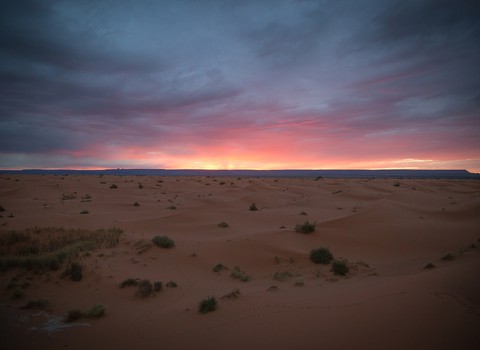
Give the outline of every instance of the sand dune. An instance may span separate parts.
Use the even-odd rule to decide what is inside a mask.
[[[83,269],[82,281],[73,281],[61,276],[65,266],[55,271],[34,272],[15,268],[0,273],[1,323],[0,348],[5,349],[47,348],[52,349],[138,349],[204,349],[315,349],[327,347],[331,349],[476,349],[480,346],[480,182],[476,180],[315,179],[214,177],[2,175],[0,179],[1,235],[35,226],[93,229],[117,227],[124,231],[117,246],[81,253],[78,259]],[[347,261],[350,271],[345,277],[334,275],[330,265],[314,264],[309,257],[311,249],[327,246],[335,257]],[[153,296],[142,298],[135,297],[136,287],[119,288],[120,283],[129,277],[163,282],[163,288]],[[83,318],[70,324],[62,322],[70,309],[86,310],[97,303],[106,307],[106,315],[98,319]],[[213,294],[219,305],[213,313],[200,314],[197,309],[199,301]],[[176,242],[173,249],[164,249],[149,243],[155,235],[167,235]],[[19,308],[28,302],[47,298],[50,306],[44,310]],[[307,221],[316,223],[315,232],[308,234],[296,233],[294,227]],[[237,266],[251,279],[246,282],[232,278],[232,271]],[[22,286],[22,295],[12,300],[12,282]],[[215,273],[211,268],[220,263],[226,267]],[[165,285],[171,279],[179,285],[170,289]],[[237,297],[221,297],[239,289]],[[257,212],[248,210],[253,202],[258,208]],[[229,227],[218,227],[221,222],[227,223]],[[436,267],[426,269],[428,262]]]

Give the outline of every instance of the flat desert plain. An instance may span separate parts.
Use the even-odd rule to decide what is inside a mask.
[[[0,235],[3,267],[0,273],[0,349],[399,349],[480,349],[480,180],[356,179],[324,179],[205,177],[0,175]],[[117,244],[78,248],[78,252],[53,268],[22,265],[28,258],[52,256],[45,252],[48,242],[68,234],[96,232],[100,229],[122,229]],[[310,260],[311,250],[327,247],[335,260],[343,262],[350,271],[344,276],[333,273],[331,264],[316,264]],[[199,313],[199,302],[213,296],[218,304],[213,312]],[[176,245],[168,249],[151,243],[155,236],[168,236]],[[294,228],[307,222],[316,224],[314,233],[298,233]],[[99,318],[88,317],[88,310],[100,304]],[[150,293],[149,283],[138,283],[144,280],[163,283]],[[66,317],[78,308],[80,318],[65,322]],[[73,264],[81,269],[81,280],[74,281]],[[37,241],[40,251],[30,248]],[[131,285],[119,286],[130,278]],[[253,202],[258,210],[250,210]]]

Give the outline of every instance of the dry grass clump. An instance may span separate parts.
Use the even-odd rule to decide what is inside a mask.
[[[249,276],[237,266],[237,267],[234,268],[231,274],[231,276],[232,278],[241,280],[242,282],[246,282],[250,280],[251,279],[250,276]]]
[[[220,263],[218,264],[216,264],[213,268],[212,270],[215,272],[219,272],[227,268],[222,264]]]
[[[90,309],[84,312],[78,309],[72,309],[68,311],[67,316],[65,319],[65,322],[69,323],[80,319],[84,317],[87,318],[99,318],[105,316],[106,310],[105,306],[101,304],[96,304]]]
[[[235,299],[239,297],[240,295],[241,294],[239,289],[236,289],[226,294],[221,297],[222,300],[227,299]]]
[[[228,228],[229,226],[229,224],[225,222],[221,221],[223,222],[220,222],[217,226],[221,228]]]
[[[154,291],[154,285],[147,279],[146,279],[139,281],[137,287],[138,287],[137,291],[135,295],[140,298],[145,298],[151,295]]]
[[[198,308],[199,312],[203,314],[216,310],[217,306],[217,302],[215,297],[214,296],[210,296],[200,301]]]
[[[273,278],[274,280],[281,281],[285,281],[293,277],[294,275],[291,273],[287,271],[284,271],[280,272],[278,271],[274,273]]]
[[[160,247],[165,248],[170,248],[175,247],[175,242],[167,236],[155,236],[152,240],[153,243]]]
[[[74,260],[81,252],[93,250],[100,248],[110,248],[116,246],[123,231],[117,228],[92,230],[76,229],[67,229],[60,227],[49,227],[43,228],[35,227],[17,231],[0,232],[0,271],[4,271],[9,269],[18,267],[26,269],[45,270],[45,269],[58,270],[65,260]]]
[[[308,221],[307,221],[303,224],[297,224],[295,227],[295,231],[299,233],[305,233],[303,234],[311,233],[315,231],[315,228],[316,222],[311,223]]]
[[[69,267],[63,272],[62,277],[64,277],[68,276],[74,281],[80,281],[83,277],[83,272],[82,265],[78,262],[71,262]]]

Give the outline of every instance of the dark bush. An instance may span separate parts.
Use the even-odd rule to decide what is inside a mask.
[[[82,266],[77,262],[72,262],[68,268],[63,272],[63,276],[66,277],[66,276],[70,276],[71,280],[76,281],[81,281],[83,277]]]
[[[311,233],[315,231],[315,228],[316,222],[311,223],[308,221],[307,221],[303,224],[297,224],[295,227],[295,231],[299,233],[305,233],[303,234],[310,233]]]
[[[198,308],[199,312],[203,314],[214,311],[215,310],[217,306],[217,302],[215,297],[213,296],[203,299],[199,304],[199,306]]]
[[[149,296],[153,293],[154,287],[151,282],[147,279],[140,281],[137,286],[138,286],[137,293],[136,291],[136,296],[141,298],[145,298]]]
[[[172,281],[169,281],[166,285],[166,287],[170,288],[174,288],[178,287],[177,283],[171,280]]]
[[[154,286],[154,291],[157,292],[161,291],[162,289],[162,282],[160,281],[156,282],[155,282],[153,286]]]
[[[81,310],[75,309],[71,309],[73,310],[69,310],[66,318],[65,322],[72,322],[81,318],[82,318],[83,314],[82,314]]]
[[[213,271],[215,272],[219,272],[223,270],[224,268],[225,270],[225,266],[222,264],[220,263],[218,264],[213,267]]]
[[[89,310],[84,314],[85,317],[90,318],[99,318],[104,316],[105,314],[106,309],[103,305],[99,304],[96,304]]]
[[[249,210],[252,211],[257,211],[258,209],[255,203],[253,203],[249,206]]]
[[[345,262],[341,260],[334,260],[332,264],[332,270],[335,275],[345,276],[349,271],[349,268]]]
[[[152,240],[152,242],[158,246],[165,248],[170,248],[175,247],[175,242],[167,236],[155,236]]]
[[[321,248],[315,249],[311,251],[310,256],[311,261],[317,264],[328,264],[333,260],[333,256],[329,249],[330,248],[322,247]]]

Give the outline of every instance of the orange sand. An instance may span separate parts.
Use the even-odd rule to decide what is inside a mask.
[[[33,275],[29,272],[13,270],[0,274],[0,349],[321,349],[479,349],[480,342],[480,180],[414,180],[270,179],[254,178],[67,176],[1,175],[0,180],[0,204],[7,211],[0,213],[0,232],[34,226],[62,226],[68,228],[118,227],[125,231],[115,248],[98,250],[81,260],[85,277],[79,282],[60,278],[61,270],[33,276],[23,298],[14,302],[5,288],[15,275],[21,280]],[[46,322],[75,308],[86,310],[98,302],[106,306],[106,316],[97,320],[81,319],[77,325],[54,332],[44,330]],[[335,256],[349,260],[351,271],[347,277],[335,277],[328,266],[316,265],[309,260],[309,250],[327,245]],[[129,277],[179,283],[177,288],[167,288],[147,299],[135,298],[135,287],[120,289],[119,283]],[[169,250],[154,246],[140,254],[135,243],[142,239],[149,241],[154,235],[167,235],[175,240],[176,247]],[[231,269],[216,273],[211,270],[218,262],[232,269],[237,265],[251,277],[251,281],[243,282],[230,277]],[[197,312],[198,301],[209,295],[215,295],[219,303],[217,311],[203,315]],[[36,310],[18,310],[26,301],[47,298],[53,306],[47,313]],[[306,220],[317,221],[316,232],[309,234],[296,233],[293,228]],[[241,292],[239,298],[221,300],[221,296],[237,289]],[[289,275],[283,282],[272,278],[276,272]],[[75,193],[78,198],[61,201],[62,194]],[[440,260],[447,252],[455,256],[452,261]],[[252,201],[257,204],[258,211],[247,210]],[[223,221],[229,223],[228,229],[216,226]],[[437,266],[432,269],[423,268],[429,261]],[[91,195],[91,202],[80,201],[87,194]],[[81,210],[88,210],[90,214],[80,215]],[[114,182],[119,189],[109,189]]]

